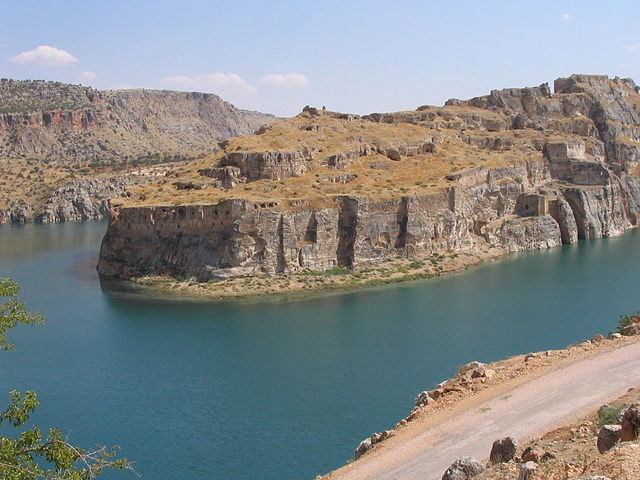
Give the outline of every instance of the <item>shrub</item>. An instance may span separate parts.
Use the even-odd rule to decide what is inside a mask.
[[[609,406],[608,405],[600,408],[598,414],[597,423],[599,427],[606,425],[618,424],[618,416],[622,409],[621,407]]]
[[[634,323],[640,322],[640,311],[636,311],[636,312],[632,314],[622,315],[619,320],[617,330],[620,334],[624,329],[624,328]]]

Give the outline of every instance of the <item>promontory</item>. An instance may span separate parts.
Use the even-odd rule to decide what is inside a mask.
[[[220,153],[170,169],[163,178],[133,188],[134,195],[115,206],[101,249],[98,270],[103,278],[167,281],[179,290],[177,279],[206,294],[227,296],[249,290],[261,293],[341,285],[331,278],[347,278],[345,285],[434,274],[455,269],[508,252],[553,247],[578,241],[617,235],[637,225],[640,208],[639,160],[640,144],[640,94],[633,80],[591,75],[574,75],[535,87],[500,90],[469,100],[450,100],[442,107],[420,106],[416,110],[360,116],[307,107],[298,116],[265,125],[256,134],[224,141]]]

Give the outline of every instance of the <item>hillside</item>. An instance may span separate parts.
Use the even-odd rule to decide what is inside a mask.
[[[440,259],[464,253],[468,257],[455,268],[508,251],[550,247],[619,234],[636,224],[640,206],[640,190],[637,177],[640,140],[640,98],[633,80],[582,75],[556,80],[554,94],[546,84],[532,88],[501,90],[469,101],[451,100],[443,107],[423,106],[414,111],[359,116],[306,108],[299,116],[263,127],[255,135],[228,140],[217,154],[168,171],[166,177],[132,189],[136,194],[119,205],[103,243],[99,267],[102,276],[120,278],[166,276],[215,282],[204,288],[212,294],[225,289],[224,278],[281,274],[287,276],[285,291],[298,273],[341,268],[354,272],[399,259],[432,261],[413,265],[412,276],[438,273]]]
[[[56,189],[64,188],[80,177],[103,179],[106,188],[118,177],[130,173],[132,169],[171,162],[181,162],[204,156],[218,149],[218,142],[229,137],[253,133],[259,127],[274,120],[274,116],[240,110],[212,94],[146,90],[101,91],[83,86],[41,81],[20,81],[1,79],[0,85],[0,210],[4,210],[4,221],[29,219],[38,215]],[[138,183],[135,174],[128,183]],[[146,175],[141,181],[149,180]]]

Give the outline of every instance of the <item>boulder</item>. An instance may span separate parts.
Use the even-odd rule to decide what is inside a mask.
[[[592,338],[592,342],[597,343],[597,342],[601,342],[605,340],[605,337],[601,334],[597,334]]]
[[[489,369],[484,366],[481,366],[471,371],[471,378],[489,378],[489,379],[494,377],[496,373],[495,370]]]
[[[419,393],[415,399],[415,405],[419,407],[427,405],[431,399],[429,395],[429,392],[425,391],[423,391]]]
[[[442,480],[469,480],[481,474],[484,470],[483,464],[473,457],[463,457],[456,460],[445,472],[442,477]]]
[[[388,430],[381,432],[372,434],[371,437],[364,440],[356,447],[355,454],[355,459],[359,458],[372,448],[376,444],[380,443],[394,435],[393,431]]]
[[[536,471],[537,471],[538,466],[534,461],[529,461],[521,464],[520,467],[519,480],[533,480]]]
[[[637,439],[640,428],[640,404],[633,404],[622,412],[621,429],[621,435],[620,437],[621,441],[632,441]]]
[[[372,445],[378,444],[394,435],[393,431],[388,430],[378,433],[376,433],[372,434],[371,438],[370,438]]]
[[[545,457],[545,452],[537,448],[533,447],[527,447],[524,451],[521,456],[522,461],[526,463],[532,461],[536,463],[540,463]]]
[[[620,440],[622,432],[622,427],[619,425],[604,425],[600,430],[598,435],[597,444],[598,451],[602,454],[609,450]]]
[[[486,366],[486,364],[476,361],[472,361],[460,367],[457,372],[458,376],[463,376],[469,372],[482,368]]]
[[[496,371],[491,369],[486,369],[485,368],[483,377],[489,379],[495,377],[496,373]]]
[[[401,161],[401,156],[398,150],[393,148],[388,148],[383,150],[382,154],[384,155],[391,160],[396,161]]]
[[[355,451],[355,459],[359,458],[372,448],[373,444],[371,438],[368,438],[359,443]]]
[[[444,390],[443,388],[439,388],[429,392],[429,397],[432,399],[436,399],[443,395],[444,394]]]
[[[527,354],[524,359],[525,362],[528,362],[533,359],[537,359],[541,358],[541,355],[537,353],[529,353],[531,354]]]
[[[502,439],[496,440],[493,444],[490,455],[490,461],[494,464],[508,462],[512,460],[515,455],[518,445],[518,443],[516,439],[512,437],[506,437]]]

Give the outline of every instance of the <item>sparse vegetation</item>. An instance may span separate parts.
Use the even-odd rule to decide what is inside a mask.
[[[623,315],[619,318],[617,329],[618,333],[620,333],[627,327],[631,325],[640,321],[640,310],[632,314]]]
[[[618,424],[618,416],[623,408],[619,407],[606,405],[599,409],[597,419],[597,423],[598,427],[602,427],[604,425]]]

